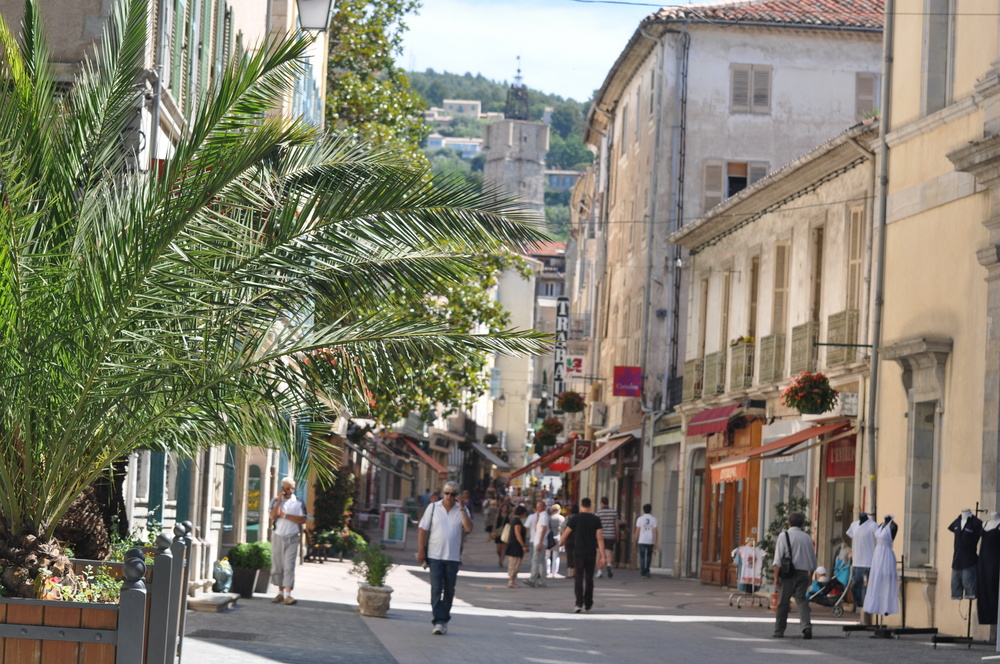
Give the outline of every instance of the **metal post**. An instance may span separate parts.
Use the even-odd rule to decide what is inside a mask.
[[[184,530],[183,542],[184,546],[181,568],[181,579],[179,608],[179,623],[176,635],[177,639],[176,652],[176,661],[180,663],[186,623],[186,616],[188,604],[188,587],[190,572],[192,537],[194,526],[191,521],[184,521],[181,525]]]
[[[149,632],[146,664],[166,664],[173,661],[171,645],[173,641],[169,631],[171,606],[170,601],[171,578],[175,561],[170,547],[174,541],[168,534],[162,533],[156,538],[157,552],[154,559],[153,575],[151,586]]]
[[[116,664],[135,664],[143,661],[144,632],[146,624],[146,590],[143,578],[146,570],[142,552],[138,549],[130,549],[126,554],[122,572],[125,579],[119,600],[116,657]]]

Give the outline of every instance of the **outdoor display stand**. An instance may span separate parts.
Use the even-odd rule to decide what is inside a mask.
[[[905,582],[901,583],[900,596],[901,627],[888,627],[882,624],[882,616],[877,614],[871,614],[876,622],[871,625],[847,625],[842,628],[847,635],[856,631],[865,631],[872,632],[871,638],[897,638],[902,635],[923,634],[937,635],[938,628],[906,628],[906,586]],[[899,565],[901,570],[905,569],[905,556],[901,556]],[[903,579],[901,572],[898,578]]]
[[[739,563],[737,591],[729,595],[729,605],[733,606],[735,597],[737,609],[742,608],[742,602],[747,601],[751,607],[757,604],[762,607],[764,606],[763,598],[755,593],[761,589],[763,583],[762,572],[763,567],[762,563],[766,552],[758,546],[755,538],[747,538],[746,543],[735,550],[733,554],[738,557]]]
[[[381,512],[381,526],[382,532],[381,543],[386,544],[402,544],[405,549],[408,515],[403,506],[399,504],[388,503],[382,505]]]

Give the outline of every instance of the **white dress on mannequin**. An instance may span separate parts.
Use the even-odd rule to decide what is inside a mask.
[[[890,526],[891,519],[877,526],[875,534],[875,547],[873,555],[867,591],[864,603],[864,609],[866,613],[883,615],[899,613],[898,588],[898,573],[896,567],[896,557],[893,550],[893,540]]]

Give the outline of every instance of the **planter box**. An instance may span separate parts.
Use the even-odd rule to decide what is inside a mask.
[[[257,580],[254,589],[254,593],[267,593],[270,580],[270,569],[268,568],[258,570]]]
[[[258,570],[254,569],[234,567],[231,588],[232,592],[240,594],[241,597],[248,598],[252,598],[255,586],[257,582]]]
[[[373,587],[362,582],[359,586],[358,595],[359,609],[360,615],[372,617],[385,617],[389,608],[391,596],[393,588],[386,586]]]

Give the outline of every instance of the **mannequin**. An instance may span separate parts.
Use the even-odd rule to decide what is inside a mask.
[[[952,563],[951,598],[959,600],[964,599],[976,599],[977,594],[978,558],[977,548],[983,531],[983,522],[973,514],[971,509],[963,509],[959,516],[947,528],[955,534],[954,552]]]
[[[898,527],[892,515],[887,515],[875,532],[875,548],[873,552],[868,586],[864,602],[864,609],[867,613],[888,615],[899,612],[898,589],[898,573],[896,567],[896,558],[893,548],[893,543]]]
[[[980,624],[997,624],[998,604],[1000,592],[1000,513],[995,511],[990,513],[989,518],[983,528],[979,555],[977,584],[978,588],[977,601],[977,616]]]
[[[867,512],[859,512],[859,518],[850,525],[846,532],[846,536],[850,538],[852,553],[852,564],[851,593],[858,611],[863,609],[866,591],[866,583],[869,579],[872,557],[875,547],[875,533],[877,526],[875,522],[869,518]]]

